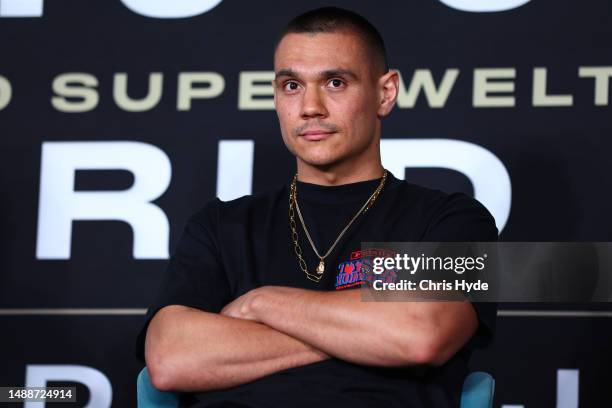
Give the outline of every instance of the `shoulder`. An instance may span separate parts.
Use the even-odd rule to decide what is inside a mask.
[[[277,188],[240,197],[236,199],[225,201],[215,198],[207,202],[196,212],[189,218],[188,222],[193,222],[201,224],[217,224],[221,221],[226,223],[231,221],[242,222],[247,218],[251,218],[255,216],[260,216],[270,211],[271,208],[279,205],[288,204],[288,196],[285,198],[286,186],[282,186]]]
[[[486,207],[474,198],[462,193],[449,193],[415,184],[399,179],[395,186],[403,201],[421,216],[426,223],[426,227],[423,240],[432,242],[437,241],[496,241],[498,233],[493,217]]]

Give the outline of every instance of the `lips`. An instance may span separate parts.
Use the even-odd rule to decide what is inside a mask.
[[[335,133],[335,132],[330,131],[326,130],[310,130],[302,133],[301,132],[301,136],[305,138],[306,140],[311,141],[316,141],[323,140],[329,137]]]

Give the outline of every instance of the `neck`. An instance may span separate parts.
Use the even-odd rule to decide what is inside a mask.
[[[332,186],[353,183],[381,178],[383,175],[384,169],[380,161],[372,161],[366,164],[359,163],[358,166],[341,163],[329,166],[316,166],[310,165],[302,161],[298,158],[297,162],[298,180],[303,182],[327,186]]]

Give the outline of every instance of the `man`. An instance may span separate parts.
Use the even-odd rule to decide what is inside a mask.
[[[468,357],[474,346],[489,341],[494,328],[495,308],[463,302],[362,302],[358,282],[347,283],[342,277],[363,241],[495,241],[498,235],[492,217],[478,202],[462,194],[449,195],[401,181],[383,169],[380,157],[381,119],[392,111],[398,92],[399,74],[388,69],[383,41],[374,27],[360,16],[342,9],[324,8],[308,12],[291,21],[281,35],[274,54],[274,100],[284,142],[297,159],[297,178],[279,189],[223,203],[216,198],[190,218],[168,268],[168,272],[155,305],[148,310],[149,327],[141,333],[140,342],[153,383],[158,389],[189,392],[190,406],[309,407],[315,404],[339,407],[390,407],[457,406]]]

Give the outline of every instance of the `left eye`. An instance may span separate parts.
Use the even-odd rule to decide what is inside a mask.
[[[339,79],[333,79],[329,81],[329,83],[333,88],[337,88],[342,86],[343,85],[343,81]]]

